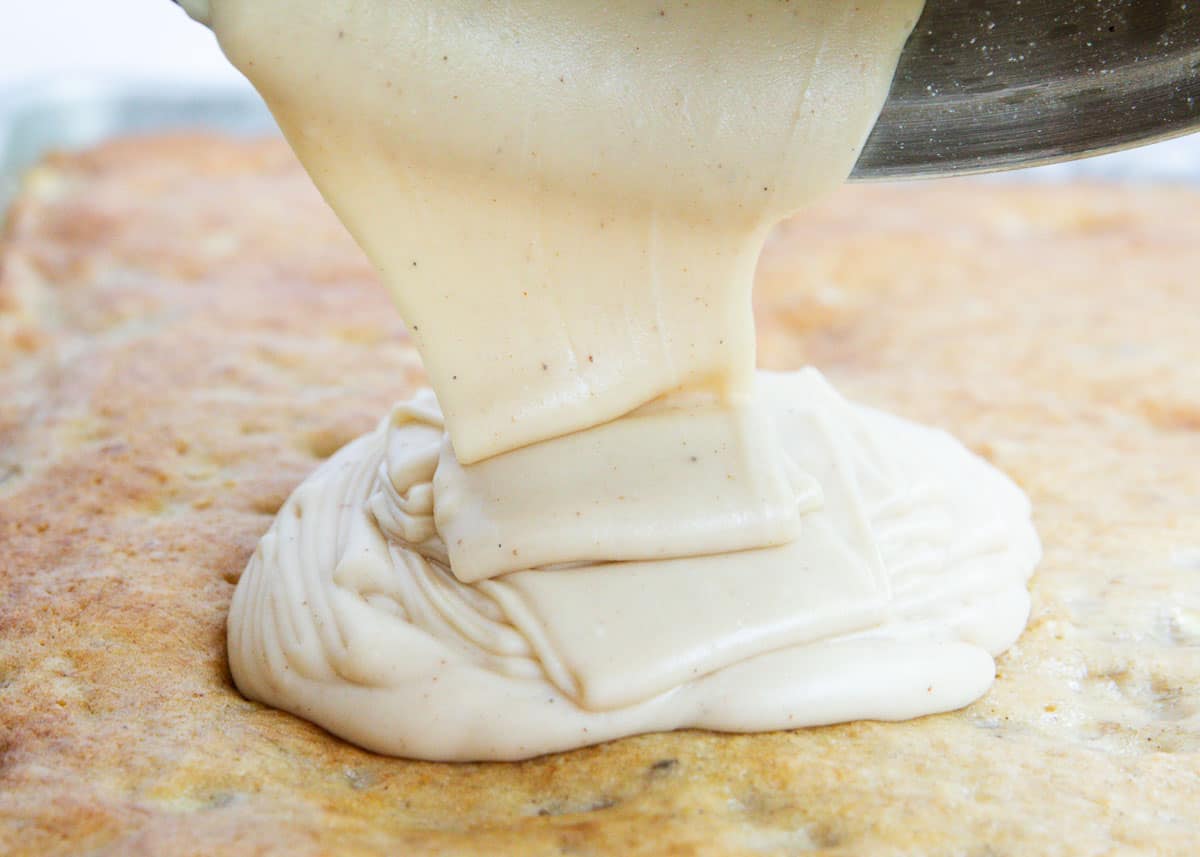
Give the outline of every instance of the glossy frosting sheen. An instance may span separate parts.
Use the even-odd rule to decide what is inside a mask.
[[[750,291],[756,258],[770,226],[846,176],[885,96],[897,55],[921,7],[918,2],[573,3],[535,0],[520,4],[360,0],[297,4],[274,0],[215,0],[201,9],[232,59],[258,86],[318,186],[383,273],[417,341],[435,391],[398,406],[377,430],[342,449],[295,491],[262,541],[236,591],[229,624],[230,663],[239,689],[376,751],[429,759],[516,759],[640,732],[693,726],[747,732],[867,718],[897,719],[959,707],[982,695],[994,677],[993,657],[1019,635],[1029,610],[1025,583],[1040,554],[1025,498],[1011,482],[945,435],[843,401],[813,369],[786,375],[755,373]]]

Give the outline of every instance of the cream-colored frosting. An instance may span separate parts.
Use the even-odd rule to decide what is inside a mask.
[[[472,0],[212,0],[211,22],[226,53],[260,90],[317,186],[379,268],[413,334],[462,463],[610,420],[678,388],[703,385],[731,395],[749,388],[755,365],[750,293],[756,262],[769,227],[847,176],[885,98],[900,49],[921,7],[919,0],[682,2],[533,0],[512,3]]]
[[[814,371],[756,376],[750,290],[762,239],[775,222],[846,177],[880,107],[920,0],[613,3],[336,0],[212,0],[203,11],[226,52],[263,93],[306,169],[381,271],[413,333],[437,396],[422,394],[321,466],[286,503],[240,580],[229,619],[230,664],[239,689],[377,751],[430,759],[515,759],[644,731],[694,726],[728,730],[777,729],[865,717],[902,718],[964,706],[990,686],[995,655],[1018,635],[1029,611],[1025,584],[1040,552],[1022,493],[944,434],[846,403]]]
[[[446,546],[449,564],[458,580],[470,582],[532,567],[574,562],[646,560],[717,554],[783,544],[800,536],[802,512],[819,504],[820,490],[814,478],[789,466],[771,418],[756,398],[740,404],[725,404],[708,395],[675,396],[649,404],[618,420],[505,453],[473,465],[460,465],[449,442],[445,444],[433,485],[436,498],[436,526]]]
[[[396,407],[374,432],[350,444],[318,469],[287,501],[251,561],[236,592],[230,617],[230,663],[242,691],[310,719],[362,746],[394,755],[447,760],[522,758],[640,732],[691,726],[736,731],[789,728],[861,718],[900,719],[959,707],[982,695],[994,677],[993,659],[1022,631],[1029,607],[1025,583],[1040,554],[1025,497],[1010,481],[943,433],[843,401],[814,369],[785,374],[760,373],[757,386],[792,467],[816,479],[820,496],[806,499],[797,538],[781,546],[662,561],[599,563],[521,571],[466,585],[451,573],[435,523],[438,472],[446,463],[442,416],[431,393]],[[665,522],[692,502],[684,490],[663,495]],[[550,442],[542,466],[573,472],[573,462]],[[623,517],[618,509],[592,525],[606,536],[619,537]],[[532,516],[512,530],[518,538],[542,526]],[[587,478],[575,484],[581,497],[605,485]]]

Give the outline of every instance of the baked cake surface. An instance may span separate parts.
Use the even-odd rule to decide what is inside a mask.
[[[226,670],[224,624],[234,581],[286,494],[317,464],[423,383],[418,358],[375,276],[281,142],[192,137],[128,140],[38,167],[8,218],[0,260],[0,852],[8,854],[791,854],[1016,854],[1193,853],[1200,839],[1200,273],[1200,189],[1135,186],[1040,186],[953,181],[925,185],[850,187],[780,229],[763,255],[756,298],[761,366],[818,365],[846,395],[949,430],[1015,478],[1031,496],[1047,554],[1032,582],[1033,616],[987,697],[964,711],[896,724],[864,722],[804,731],[741,736],[688,732],[642,736],[522,763],[436,764],[385,758],[353,748],[300,719],[241,699]]]

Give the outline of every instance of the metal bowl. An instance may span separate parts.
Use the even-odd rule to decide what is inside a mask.
[[[855,180],[925,177],[1023,167],[1119,149],[1193,131],[1200,127],[1200,4],[1182,0],[930,0],[906,46],[887,101],[853,172]]]

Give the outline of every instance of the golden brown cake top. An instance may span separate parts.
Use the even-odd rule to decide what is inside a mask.
[[[517,764],[444,765],[383,758],[350,747],[297,718],[242,701],[225,671],[224,622],[233,581],[287,493],[309,470],[423,381],[418,359],[374,276],[280,142],[240,143],[208,137],[119,142],[80,156],[57,158],[35,171],[9,218],[0,269],[0,848],[12,853],[679,853],[1094,853],[1123,846],[1185,854],[1200,835],[1193,809],[1200,796],[1200,466],[1200,320],[1200,190],[961,183],[850,188],[780,229],[760,264],[757,304],[761,365],[779,369],[814,362],[851,396],[949,429],[1013,476],[1032,497],[1047,556],[1033,582],[1034,614],[989,696],[965,711],[898,724],[867,723],[747,737],[687,732],[646,736]]]

